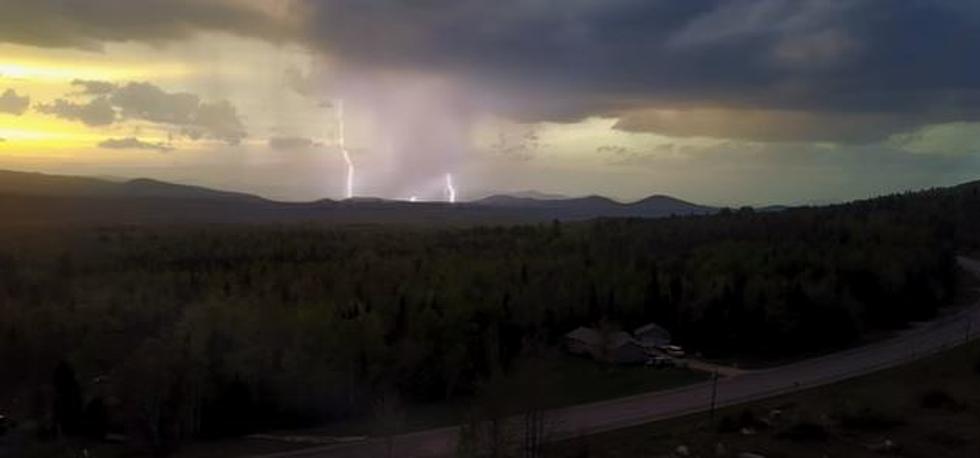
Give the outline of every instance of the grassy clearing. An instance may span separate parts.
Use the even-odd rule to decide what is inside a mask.
[[[646,392],[669,389],[706,380],[706,374],[679,368],[651,368],[643,366],[615,366],[599,364],[591,360],[556,352],[547,357],[537,358],[526,363],[532,365],[537,384],[548,387],[534,400],[549,409],[628,396]],[[482,400],[476,397],[429,404],[416,404],[405,407],[403,423],[399,432],[409,432],[459,424],[466,420],[466,416],[473,404],[479,404]],[[370,414],[359,418],[302,431],[303,435],[371,435],[375,428],[375,420]]]

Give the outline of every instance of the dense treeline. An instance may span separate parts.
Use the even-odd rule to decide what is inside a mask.
[[[0,249],[0,388],[11,395],[1,401],[24,407],[52,431],[123,429],[161,451],[181,438],[217,436],[339,418],[368,407],[376,394],[393,392],[415,401],[447,399],[472,393],[479,381],[507,371],[528,345],[555,344],[562,334],[579,325],[608,320],[628,329],[653,320],[672,330],[680,343],[713,357],[747,353],[772,358],[852,344],[870,330],[894,328],[932,315],[950,300],[955,288],[955,253],[977,248],[979,198],[975,187],[881,198],[839,206],[760,213],[745,209],[704,217],[559,223],[531,226],[458,228],[327,227],[311,226],[252,227],[110,228],[5,234]],[[106,409],[118,412],[113,426]]]

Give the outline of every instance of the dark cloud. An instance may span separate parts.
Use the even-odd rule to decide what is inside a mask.
[[[5,0],[0,8],[0,41],[43,47],[62,47],[86,49],[101,49],[104,42],[146,41],[156,42],[186,38],[200,31],[219,31],[276,40],[288,37],[286,25],[258,7],[264,2],[247,2],[226,0]]]
[[[107,125],[129,119],[140,120],[178,128],[181,133],[193,139],[210,138],[222,140],[237,145],[246,135],[244,126],[234,106],[226,101],[204,102],[196,95],[183,92],[171,93],[147,82],[131,82],[121,85],[98,81],[76,81],[72,84],[82,88],[81,94],[101,94],[82,104],[61,98],[50,104],[43,104],[38,107],[39,111],[66,119],[77,120],[91,126]]]
[[[800,140],[824,137],[842,129],[845,139],[876,139],[912,124],[980,119],[980,7],[954,0],[845,0],[841,1],[753,0],[734,2],[718,0],[499,1],[465,0],[408,3],[398,0],[316,2],[311,37],[327,51],[364,66],[397,67],[451,74],[493,94],[485,103],[492,108],[531,120],[569,120],[595,114],[617,115],[642,108],[684,108],[813,113],[822,119],[812,132],[804,125],[795,125],[785,137]],[[668,133],[680,127],[630,121],[622,127]],[[846,128],[829,128],[827,119],[847,114]]]
[[[71,83],[72,86],[80,87],[79,95],[108,95],[116,89],[116,85],[110,82],[102,81],[74,79]]]
[[[86,103],[78,103],[63,99],[58,99],[49,104],[41,104],[37,106],[37,110],[42,113],[49,114],[63,119],[79,121],[91,127],[109,125],[114,123],[117,119],[116,110],[106,97],[98,97]]]
[[[774,142],[816,142],[869,143],[881,140],[898,133],[904,132],[931,119],[912,114],[868,113],[841,112],[837,113],[751,109],[650,109],[629,111],[622,114],[613,128],[634,132],[653,132],[674,137],[707,137]],[[940,120],[942,116],[936,116],[933,121]]]
[[[268,141],[269,147],[277,151],[304,150],[314,147],[316,144],[312,139],[304,137],[271,137]]]
[[[133,137],[128,137],[126,138],[110,138],[103,141],[98,144],[99,147],[109,149],[133,149],[152,150],[160,152],[167,152],[173,150],[173,147],[167,144],[161,142],[155,143],[145,142]]]
[[[934,123],[980,120],[980,6],[975,2],[956,0],[681,0],[440,0],[409,2],[402,0],[285,0],[276,3],[239,0],[7,0],[0,15],[0,41],[46,46],[97,48],[104,42],[137,40],[150,42],[184,38],[206,29],[271,39],[299,40],[332,56],[329,63],[362,70],[404,70],[446,76],[460,83],[478,107],[524,121],[573,121],[589,115],[623,116],[622,129],[655,132],[801,141],[831,137],[843,141],[876,141],[901,130]],[[734,132],[736,126],[650,119],[642,113],[654,109],[688,110],[705,113],[723,111],[769,121],[779,112],[790,117],[784,133],[743,122],[744,133]],[[286,75],[287,86],[311,96],[321,81],[291,69]],[[303,26],[287,27],[281,17],[304,18]],[[273,14],[278,7],[287,14]]]
[[[20,96],[12,89],[6,89],[0,97],[0,113],[5,113],[19,116],[26,111],[30,104],[30,97],[26,95]]]

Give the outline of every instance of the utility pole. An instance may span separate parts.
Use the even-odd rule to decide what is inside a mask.
[[[712,393],[711,397],[710,406],[710,418],[713,422],[714,418],[715,409],[716,405],[717,395],[718,377],[719,378],[717,368],[713,373]]]

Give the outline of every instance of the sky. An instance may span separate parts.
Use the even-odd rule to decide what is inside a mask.
[[[980,179],[980,3],[953,0],[265,0],[0,0],[0,168],[117,178],[145,177],[253,193],[282,201],[345,197],[347,167],[340,148],[341,111],[345,145],[355,166],[355,195],[438,200],[445,198],[445,175],[452,174],[460,199],[527,190],[575,196],[600,194],[627,201],[661,193],[714,206],[825,203]]]

